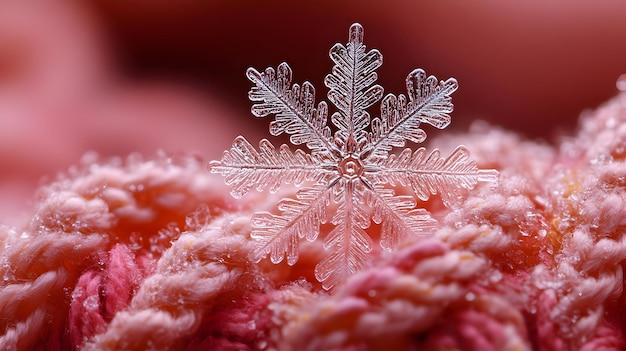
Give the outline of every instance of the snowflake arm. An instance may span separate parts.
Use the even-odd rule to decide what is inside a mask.
[[[332,115],[332,122],[339,129],[336,136],[343,145],[347,145],[349,137],[353,136],[357,143],[364,142],[367,134],[364,130],[370,123],[369,115],[365,110],[381,99],[384,89],[379,85],[373,85],[377,79],[376,69],[382,65],[382,56],[378,50],[365,51],[365,46],[363,42],[363,28],[359,25],[354,25],[350,27],[348,46],[337,43],[330,49],[330,57],[335,64],[331,73],[327,75],[324,82],[329,89],[328,98],[339,110]]]
[[[386,158],[390,150],[394,147],[404,147],[406,141],[421,143],[426,139],[426,135],[420,127],[421,122],[427,123],[440,129],[445,128],[450,122],[449,114],[454,109],[451,100],[451,94],[458,89],[458,82],[453,78],[443,81],[438,81],[436,77],[427,75],[422,69],[415,69],[406,78],[408,98],[401,94],[397,97],[392,94],[386,95],[381,104],[381,117],[373,119],[370,136],[370,143],[364,152],[367,162]]]
[[[339,282],[345,279],[365,266],[369,261],[368,253],[372,250],[372,240],[365,231],[370,226],[369,214],[364,211],[365,189],[360,180],[348,179],[340,179],[335,188],[336,192],[335,197],[338,207],[332,219],[332,223],[336,226],[327,236],[324,243],[325,249],[330,250],[330,254],[315,267],[316,278],[321,282],[324,289],[328,290],[332,288]]]
[[[259,191],[269,188],[270,192],[276,192],[281,185],[291,183],[299,185],[306,181],[320,180],[327,176],[328,171],[313,158],[301,150],[291,151],[287,145],[282,145],[277,151],[270,141],[263,139],[260,143],[258,152],[244,137],[239,136],[234,141],[230,150],[225,151],[220,161],[211,161],[208,167],[210,172],[219,173],[226,177],[225,182],[231,189],[231,195],[236,198],[240,198],[253,188]]]
[[[385,188],[379,185],[374,190],[370,192],[370,205],[373,210],[372,218],[375,223],[382,224],[380,246],[387,251],[391,251],[397,248],[398,244],[412,236],[428,234],[436,228],[436,222],[425,209],[416,208],[416,202],[412,196],[394,196],[393,190]]]
[[[468,150],[464,146],[459,146],[446,157],[440,157],[440,150],[435,150],[428,155],[425,148],[420,148],[414,152],[410,149],[404,149],[398,156],[392,155],[370,175],[378,183],[400,184],[404,186],[410,185],[419,199],[425,201],[429,199],[431,195],[440,194],[445,205],[449,206],[462,196],[462,192],[473,189],[478,182],[484,182],[497,183],[498,177],[498,172],[494,170],[484,170],[478,169],[476,162],[470,159]]]
[[[249,100],[258,102],[252,106],[252,113],[258,117],[264,117],[274,113],[276,119],[270,123],[270,133],[275,136],[285,133],[291,134],[290,141],[295,145],[305,144],[314,154],[334,155],[337,147],[332,143],[331,132],[327,124],[327,118],[328,108],[325,102],[320,102],[317,108],[314,107],[315,95],[315,90],[312,84],[306,82],[301,85],[295,84],[291,85],[292,73],[291,68],[285,63],[281,63],[276,71],[269,66],[262,74],[252,67],[247,70],[247,78],[256,85],[249,92]]]
[[[252,219],[253,229],[251,237],[258,241],[258,245],[251,253],[250,257],[253,262],[260,262],[266,255],[270,254],[270,260],[274,263],[280,263],[286,255],[289,266],[297,262],[299,255],[298,244],[300,239],[304,237],[309,241],[315,241],[319,233],[320,224],[326,223],[327,219],[326,208],[330,201],[330,188],[322,185],[314,187],[301,189],[297,194],[297,199],[283,199],[279,205],[280,215],[262,212],[254,215]]]

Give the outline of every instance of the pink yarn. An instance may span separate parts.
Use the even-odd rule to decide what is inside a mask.
[[[1,226],[0,349],[5,350],[441,350],[622,350],[625,346],[624,262],[626,258],[626,94],[622,94],[582,119],[579,133],[562,139],[555,146],[524,140],[517,135],[478,123],[468,133],[442,137],[433,142],[445,150],[463,142],[484,168],[498,168],[502,177],[497,188],[478,187],[449,211],[435,199],[424,204],[441,223],[434,235],[405,243],[396,253],[373,252],[374,263],[327,293],[315,281],[313,267],[324,253],[319,243],[303,243],[297,265],[273,264],[266,260],[254,265],[247,256],[256,243],[249,238],[251,213],[273,210],[279,197],[292,194],[252,194],[241,200],[232,200],[220,178],[206,173],[204,162],[194,158],[159,155],[149,161],[133,154],[126,160],[101,161],[89,154],[70,172],[40,189],[30,222],[20,227]]]
[[[133,253],[124,244],[116,244],[109,252],[109,257],[104,266],[87,271],[81,275],[72,293],[72,300],[70,304],[69,319],[69,332],[71,340],[74,345],[79,345],[105,330],[107,325],[116,313],[126,308],[138,283],[143,279],[142,275],[135,262]]]
[[[358,274],[330,299],[324,301],[313,311],[306,322],[295,323],[289,327],[289,341],[294,349],[311,350],[344,349],[348,347],[379,350],[388,349],[456,348],[471,350],[511,350],[523,348],[526,335],[523,317],[514,306],[495,294],[483,291],[476,280],[485,276],[487,266],[484,260],[468,251],[450,250],[449,246],[439,241],[422,241],[399,252],[382,268],[372,269]]]

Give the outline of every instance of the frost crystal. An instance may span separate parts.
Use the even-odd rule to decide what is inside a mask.
[[[253,230],[251,235],[259,244],[250,256],[256,263],[269,254],[272,263],[279,263],[286,257],[289,265],[295,264],[299,255],[299,239],[316,240],[320,232],[320,225],[329,221],[334,227],[324,239],[324,246],[330,253],[316,266],[315,275],[327,290],[365,265],[374,240],[365,232],[372,222],[381,224],[380,245],[384,250],[391,250],[408,237],[433,232],[436,222],[425,209],[417,208],[415,196],[399,196],[384,185],[410,187],[418,199],[424,201],[438,192],[447,206],[464,192],[473,188],[477,182],[497,182],[498,174],[496,170],[480,170],[462,145],[443,158],[438,150],[428,153],[423,147],[414,151],[407,148],[396,154],[389,154],[393,149],[404,147],[406,142],[421,143],[427,138],[420,126],[422,122],[443,130],[449,123],[453,107],[450,96],[458,87],[456,79],[440,81],[417,68],[406,77],[407,95],[383,95],[383,87],[376,84],[377,76],[376,69],[382,65],[382,54],[376,50],[366,51],[363,41],[363,29],[358,23],[350,27],[348,45],[336,44],[330,49],[330,56],[335,65],[323,82],[329,88],[328,99],[337,109],[331,117],[335,132],[328,125],[328,105],[323,100],[315,107],[315,90],[311,83],[292,84],[292,70],[286,63],[260,72],[250,67],[246,76],[255,84],[248,95],[253,103],[252,112],[256,117],[276,116],[270,124],[270,132],[274,137],[287,132],[293,145],[304,144],[311,151],[291,150],[286,144],[277,149],[269,140],[261,140],[258,151],[242,136],[236,137],[230,150],[225,151],[221,160],[209,162],[209,171],[223,175],[233,197],[240,198],[252,189],[275,192],[284,184],[292,183],[301,188],[294,198],[284,198],[279,204],[280,214],[257,213],[252,217]],[[381,99],[381,116],[372,119],[366,110]]]

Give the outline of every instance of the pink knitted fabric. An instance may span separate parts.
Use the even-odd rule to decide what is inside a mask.
[[[481,123],[475,124],[468,133],[440,137],[431,143],[446,152],[461,143],[467,146],[482,168],[497,168],[501,173],[498,187],[480,186],[451,210],[434,199],[423,205],[441,222],[434,235],[407,242],[397,253],[372,252],[374,264],[326,293],[314,279],[313,267],[324,253],[320,243],[302,243],[300,260],[294,265],[250,262],[246,257],[256,243],[249,238],[251,213],[274,210],[279,198],[294,191],[273,195],[253,193],[241,200],[232,200],[221,177],[208,174],[205,162],[191,157],[159,155],[147,161],[138,156],[102,161],[88,154],[79,165],[39,191],[35,210],[26,226],[1,226],[0,350],[540,350],[620,350],[624,348],[626,296],[623,292],[626,240],[626,92],[584,117],[576,135],[562,138],[553,146],[532,141]],[[372,226],[370,234],[375,235],[378,227]]]

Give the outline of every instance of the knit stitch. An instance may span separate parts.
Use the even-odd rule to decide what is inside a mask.
[[[88,153],[76,168],[39,189],[30,222],[20,226],[1,226],[0,341],[1,350],[421,350],[621,350],[624,346],[624,261],[626,257],[626,92],[582,118],[577,134],[562,137],[553,145],[530,140],[479,122],[467,133],[445,136],[432,141],[445,152],[461,142],[471,150],[480,167],[500,170],[499,187],[479,186],[450,210],[434,199],[423,204],[441,224],[432,235],[403,243],[398,251],[390,253],[379,250],[371,253],[373,263],[326,293],[314,277],[314,266],[325,253],[319,243],[302,243],[299,261],[293,266],[247,260],[254,244],[250,237],[252,212],[273,211],[277,199],[294,194],[294,188],[274,195],[252,193],[240,200],[231,199],[220,178],[208,174],[201,159],[160,154],[148,161],[134,154],[125,159],[100,160]],[[371,227],[368,234],[376,236],[380,226]]]

